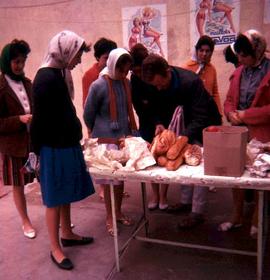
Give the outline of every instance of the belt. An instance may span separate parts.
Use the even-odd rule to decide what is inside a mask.
[[[118,146],[119,146],[120,143],[119,139],[115,138],[108,138],[100,137],[102,138],[98,138],[98,144],[114,144]]]

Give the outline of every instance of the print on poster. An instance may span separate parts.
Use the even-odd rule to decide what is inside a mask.
[[[167,33],[166,10],[166,4],[156,4],[158,5],[137,6],[122,8],[123,35],[124,46],[128,49],[132,48],[136,43],[142,43],[148,49],[150,53],[155,53],[167,58]]]
[[[217,46],[222,45],[222,46],[230,44],[235,41],[235,39],[239,30],[239,8],[240,3],[233,0],[190,0],[191,13],[190,14],[191,40],[192,48],[200,36],[204,35],[208,35],[215,41]]]
[[[270,0],[265,0],[264,7],[264,24],[269,24],[270,22]]]

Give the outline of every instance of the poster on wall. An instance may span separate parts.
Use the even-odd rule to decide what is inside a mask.
[[[270,0],[265,0],[264,9],[264,24],[269,24],[270,22]]]
[[[166,4],[152,4],[154,5],[128,7],[122,8],[123,35],[123,44],[127,49],[131,49],[136,43],[141,43],[148,49],[150,53],[155,53],[167,58],[167,33]]]
[[[240,1],[230,0],[190,0],[190,6],[191,10],[190,17],[191,46],[193,47],[196,43],[199,37],[203,35],[208,35],[216,42],[216,46],[223,46],[230,44],[235,41],[237,34],[239,30],[239,19]]]

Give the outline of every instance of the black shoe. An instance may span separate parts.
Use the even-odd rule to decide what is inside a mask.
[[[74,268],[73,264],[70,259],[66,258],[64,258],[59,264],[57,261],[54,257],[51,251],[50,255],[53,262],[61,269],[70,270]]]
[[[64,248],[65,247],[69,247],[73,246],[86,245],[92,243],[93,243],[94,239],[93,237],[82,237],[82,238],[78,240],[74,239],[65,239],[61,238],[61,242]]]

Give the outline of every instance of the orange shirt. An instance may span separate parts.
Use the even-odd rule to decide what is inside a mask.
[[[204,68],[199,75],[204,84],[205,87],[208,92],[214,99],[218,107],[220,113],[222,116],[222,108],[219,94],[218,89],[217,80],[217,76],[215,67],[210,63],[207,63]],[[182,66],[184,68],[193,72],[197,71],[199,67],[199,63],[193,60],[189,60],[186,64]]]
[[[88,95],[90,85],[98,78],[100,71],[98,67],[98,62],[96,62],[90,69],[86,71],[82,79],[83,98],[82,103],[83,101],[83,107],[84,107],[86,99]]]

